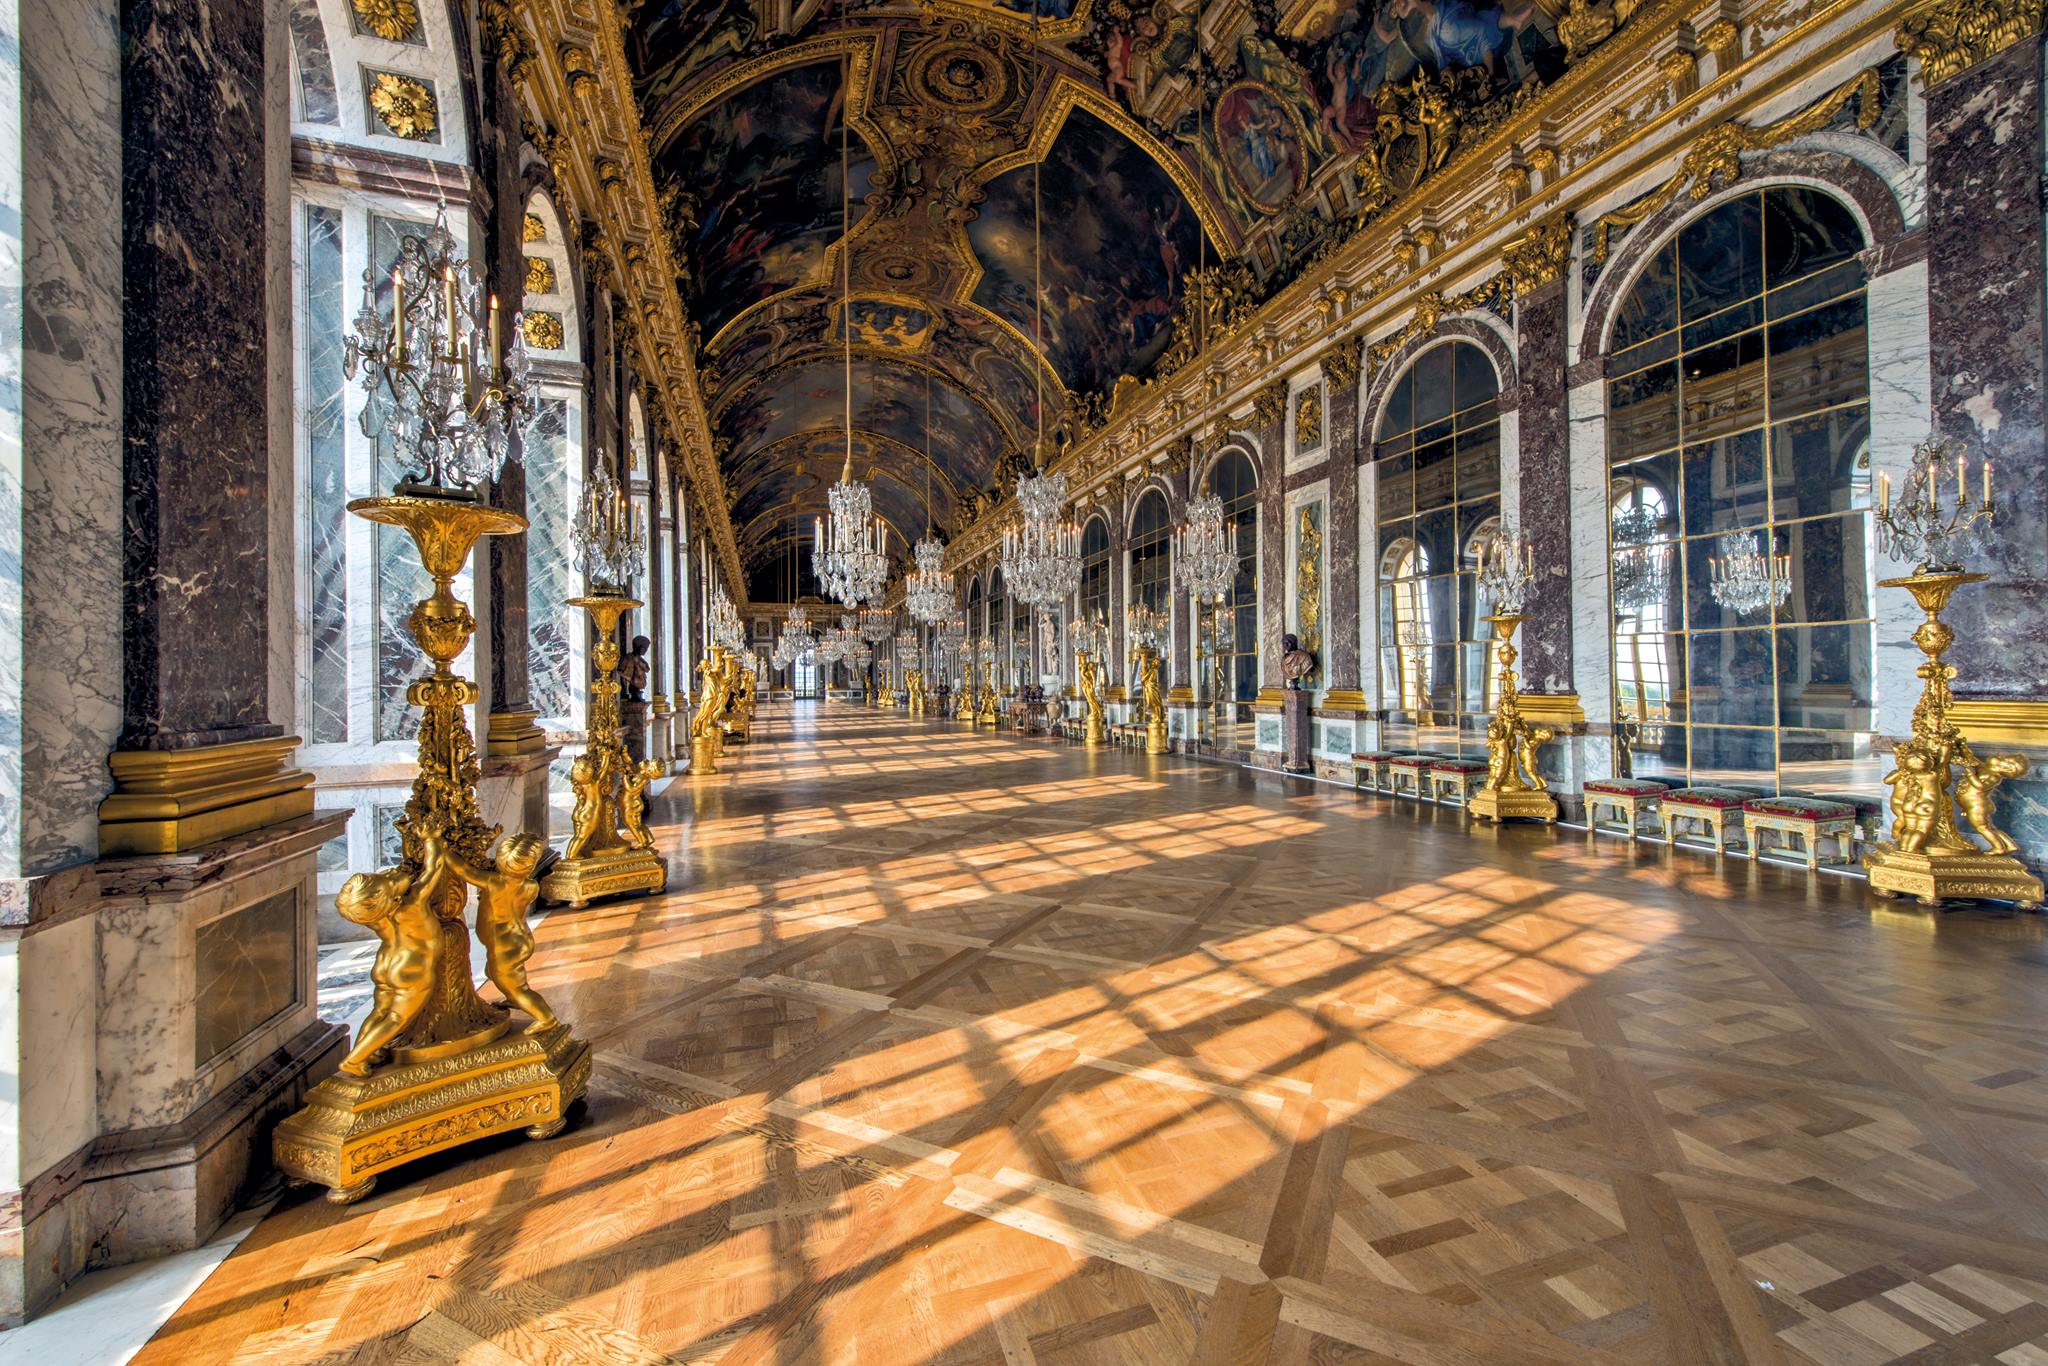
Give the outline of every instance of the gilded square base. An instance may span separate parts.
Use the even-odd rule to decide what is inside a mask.
[[[560,1131],[568,1107],[585,1093],[591,1068],[591,1046],[573,1037],[566,1023],[537,1034],[513,1033],[453,1056],[377,1069],[368,1077],[332,1075],[311,1089],[305,1107],[279,1124],[272,1139],[277,1166],[292,1180],[328,1185],[330,1200],[345,1204],[369,1192],[377,1175],[419,1157],[517,1128],[538,1140]]]
[[[1531,819],[1554,824],[1559,815],[1557,803],[1547,792],[1523,790],[1504,792],[1482,787],[1471,795],[1467,807],[1470,814],[1491,821],[1514,819]]]
[[[577,909],[598,898],[663,890],[666,878],[665,864],[653,850],[625,848],[556,862],[540,884],[541,898],[549,904],[566,904]]]
[[[2016,902],[2024,909],[2038,908],[2044,896],[2043,883],[2009,855],[1981,852],[1935,853],[1906,852],[1887,845],[1866,852],[1863,861],[1873,893],[1886,900],[1908,895],[1926,905],[1935,905],[1948,898],[1975,898]]]

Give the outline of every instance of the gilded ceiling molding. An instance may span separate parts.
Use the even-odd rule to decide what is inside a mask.
[[[846,31],[808,40],[729,66],[665,110],[656,126],[644,131],[643,141],[650,158],[654,147],[665,147],[683,127],[731,95],[776,73],[829,60],[851,62],[850,92],[847,107],[848,121],[869,141],[879,167],[893,169],[883,131],[871,121],[873,68],[882,35],[872,31]],[[616,0],[596,1],[616,10]]]
[[[2042,31],[2044,0],[1930,0],[1909,12],[1897,29],[1896,40],[1901,51],[1920,62],[1923,83],[1930,88]]]

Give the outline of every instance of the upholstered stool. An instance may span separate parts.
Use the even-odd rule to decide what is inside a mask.
[[[1623,832],[1633,836],[1639,832],[1641,819],[1645,815],[1656,818],[1662,797],[1669,791],[1670,785],[1656,780],[1626,778],[1589,779],[1582,784],[1589,836],[1601,829],[1600,812],[1603,807],[1613,810]]]
[[[1884,805],[1881,799],[1861,794],[1835,793],[1815,793],[1816,799],[1851,806],[1855,812],[1855,836],[1859,846],[1875,845],[1887,837],[1884,822]]]
[[[1675,845],[1681,821],[1699,824],[1711,840],[1717,853],[1726,852],[1728,828],[1731,816],[1740,830],[1740,815],[1743,803],[1759,795],[1754,790],[1728,787],[1700,786],[1668,791],[1661,796],[1658,811],[1667,843]]]
[[[1428,799],[1428,774],[1430,767],[1440,756],[1420,754],[1397,754],[1387,761],[1388,786],[1386,790],[1393,796],[1411,796],[1419,800]]]
[[[1379,792],[1389,791],[1388,765],[1399,755],[1392,752],[1373,751],[1354,753],[1351,757],[1355,772],[1355,785]]]
[[[1447,788],[1455,790],[1460,805],[1468,803],[1473,790],[1485,783],[1487,764],[1483,761],[1452,758],[1433,760],[1428,768],[1433,799],[1442,802]]]
[[[1833,838],[1836,848],[1836,861],[1846,862],[1854,856],[1856,809],[1848,803],[1805,797],[1781,796],[1752,798],[1742,805],[1745,835],[1752,857],[1761,858],[1765,852],[1763,838],[1766,832],[1777,832],[1782,850],[1784,838],[1794,835],[1801,840],[1808,870],[1817,870],[1821,860],[1820,840]]]

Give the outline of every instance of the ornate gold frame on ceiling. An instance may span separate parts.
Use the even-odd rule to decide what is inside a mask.
[[[851,91],[845,107],[847,120],[864,137],[883,169],[893,170],[896,164],[883,132],[869,117],[875,64],[885,32],[878,30],[850,30],[804,41],[726,68],[681,99],[659,126],[642,134],[650,162],[690,123],[735,93],[791,68],[816,64],[827,59],[844,60],[851,57]]]

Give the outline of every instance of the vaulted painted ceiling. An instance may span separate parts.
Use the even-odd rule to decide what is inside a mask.
[[[657,181],[664,187],[683,300],[702,332],[700,361],[744,560],[786,564],[790,538],[804,538],[847,454],[849,399],[855,471],[869,475],[901,556],[928,522],[947,537],[1028,467],[1034,447],[1127,376],[1149,375],[1173,345],[1190,272],[1227,258],[1251,277],[1275,284],[1361,207],[1354,161],[1403,133],[1397,91],[1439,86],[1459,106],[1494,106],[1555,75],[1565,62],[1553,22],[1538,0],[1303,0],[1284,10],[1268,0],[1193,0],[901,0],[822,5],[763,0],[641,0],[631,10],[626,44]]]

